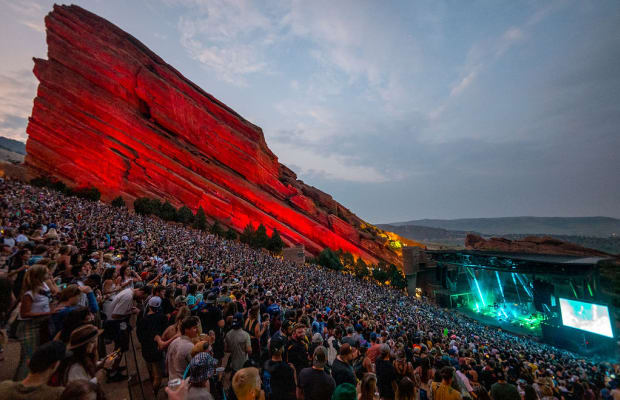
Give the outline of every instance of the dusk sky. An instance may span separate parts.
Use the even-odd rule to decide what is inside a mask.
[[[414,219],[517,216],[620,216],[620,1],[345,1],[96,0],[74,2],[103,17],[137,38],[188,78],[263,129],[270,149],[305,182],[321,189],[371,223],[382,223]],[[53,1],[0,0],[0,135],[26,141],[25,129],[38,83],[32,73],[32,57],[46,58],[44,16],[52,9]]]

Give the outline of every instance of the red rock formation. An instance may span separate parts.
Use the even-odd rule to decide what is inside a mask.
[[[34,73],[40,82],[27,130],[28,135],[26,164],[31,175],[50,175],[72,186],[94,186],[102,192],[102,198],[108,200],[120,194],[131,202],[137,197],[146,196],[169,200],[174,206],[187,205],[195,211],[201,205],[209,217],[239,231],[249,223],[265,225],[269,232],[276,227],[287,244],[299,243],[314,254],[327,247],[349,251],[371,262],[382,260],[401,266],[400,254],[389,246],[389,238],[380,230],[365,223],[327,194],[298,180],[294,172],[282,165],[266,145],[262,130],[192,83],[136,39],[109,22],[77,6],[54,6],[54,10],[46,17],[48,60],[35,59]],[[417,245],[403,238],[403,244]]]
[[[606,253],[549,237],[545,237],[529,236],[519,240],[511,240],[503,238],[493,237],[487,240],[478,235],[472,234],[468,234],[465,240],[466,249],[524,253],[544,254],[567,255],[572,255],[588,257],[606,257],[611,255]]]

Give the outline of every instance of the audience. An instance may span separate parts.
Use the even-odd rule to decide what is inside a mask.
[[[0,267],[0,320],[19,341],[20,355],[13,381],[0,382],[0,399],[102,399],[102,384],[125,380],[122,354],[132,348],[132,329],[136,326],[141,356],[148,367],[152,391],[161,398],[160,386],[177,379],[190,378],[177,387],[164,390],[170,399],[201,398],[220,400],[230,386],[228,398],[249,399],[384,399],[457,400],[463,397],[479,400],[601,400],[617,396],[620,368],[601,359],[594,360],[492,328],[424,301],[407,297],[400,291],[313,265],[298,267],[276,256],[175,223],[168,223],[154,217],[136,215],[128,210],[77,198],[14,181],[0,180],[0,225],[2,232]]]

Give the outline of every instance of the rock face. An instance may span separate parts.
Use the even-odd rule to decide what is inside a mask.
[[[177,206],[184,204],[195,210],[202,205],[208,217],[240,231],[249,223],[265,225],[269,233],[276,227],[287,244],[303,244],[313,255],[326,247],[348,251],[373,263],[381,260],[401,266],[400,244],[417,245],[407,239],[395,244],[394,236],[366,223],[327,194],[298,180],[295,173],[280,163],[267,146],[262,130],[187,79],[136,39],[109,22],[77,6],[54,6],[54,10],[46,17],[48,60],[35,59],[34,72],[40,83],[27,130],[28,135],[26,163],[30,176],[47,175],[57,178],[72,186],[94,186],[101,191],[103,200],[121,195],[130,202],[142,196],[164,199]]]
[[[545,254],[566,255],[572,255],[588,257],[604,257],[609,256],[609,254],[599,251],[549,237],[543,237],[529,236],[519,240],[511,240],[503,238],[493,237],[487,240],[478,235],[472,234],[468,234],[465,240],[465,245],[467,249],[523,253]]]

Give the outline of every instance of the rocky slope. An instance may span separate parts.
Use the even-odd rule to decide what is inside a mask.
[[[326,247],[348,251],[371,262],[382,260],[401,266],[399,246],[415,243],[367,224],[327,194],[298,180],[295,173],[280,163],[267,146],[262,130],[184,77],[135,38],[109,22],[79,7],[55,5],[53,11],[46,17],[48,60],[35,59],[34,72],[40,83],[27,130],[28,134],[26,164],[31,176],[46,174],[59,179],[72,186],[93,186],[101,190],[103,199],[110,199],[120,194],[131,202],[137,197],[146,196],[168,200],[176,206],[184,204],[195,210],[201,205],[209,217],[240,231],[249,223],[266,225],[268,232],[277,227],[286,243],[304,244],[308,251],[315,254]]]

